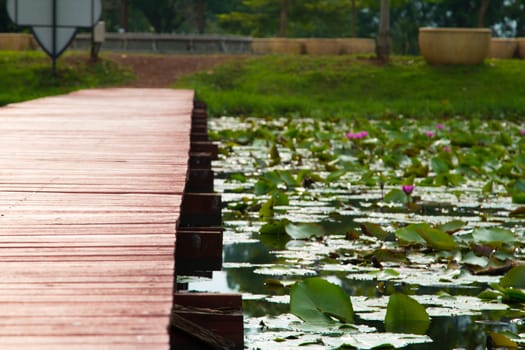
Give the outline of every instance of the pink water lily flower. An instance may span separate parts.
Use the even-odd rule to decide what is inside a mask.
[[[433,131],[429,131],[425,132],[425,135],[428,137],[433,137],[435,136],[435,132]]]
[[[402,188],[403,192],[407,195],[409,196],[413,191],[415,187],[414,185],[403,185]]]
[[[436,124],[438,125],[436,126],[438,130],[443,130],[444,129],[444,125],[442,123],[438,123],[440,124]]]
[[[349,139],[361,139],[367,137],[369,135],[367,131],[359,131],[361,132],[353,133],[347,133],[346,136]]]
[[[521,129],[520,132],[520,134],[525,136],[525,129]]]

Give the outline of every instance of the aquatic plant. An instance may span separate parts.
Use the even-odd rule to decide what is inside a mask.
[[[354,133],[350,132],[346,134],[346,137],[349,139],[362,139],[368,136],[368,132],[366,131],[359,131],[361,132]]]
[[[391,116],[380,121],[361,118],[328,120],[256,118],[218,119],[211,134],[229,147],[223,148],[220,184],[226,196],[225,223],[235,238],[248,232],[248,241],[257,240],[274,256],[273,264],[255,265],[249,283],[237,282],[241,291],[250,291],[249,297],[258,298],[264,291],[252,291],[258,277],[272,294],[250,304],[254,310],[278,300],[284,305],[272,313],[287,320],[285,326],[270,317],[264,317],[265,333],[292,347],[302,343],[323,344],[332,349],[345,345],[368,348],[362,343],[379,345],[390,343],[399,348],[410,343],[399,343],[382,328],[366,329],[379,320],[386,328],[385,317],[390,298],[398,294],[408,296],[423,306],[432,321],[429,327],[452,314],[467,318],[472,328],[480,318],[501,319],[504,329],[523,335],[525,330],[506,321],[506,317],[523,317],[525,313],[521,305],[524,287],[507,282],[519,266],[525,262],[525,246],[523,226],[525,195],[525,144],[517,122],[451,118],[439,129],[433,122]],[[354,320],[350,327],[326,311],[320,312],[334,321],[331,336],[288,313],[287,304],[290,287],[313,276],[328,281],[343,289],[353,305]],[[460,346],[410,331],[411,343],[435,342],[428,349],[450,348]],[[339,130],[366,130],[369,134],[361,139],[347,138]],[[497,339],[501,329],[487,327],[476,331]],[[429,139],[421,130],[435,130],[436,136]],[[283,329],[287,329],[296,340],[282,335]],[[247,306],[248,315],[261,315]],[[302,307],[296,298],[293,309]],[[408,202],[415,204],[406,211]],[[243,262],[251,260],[243,255]],[[508,305],[513,305],[512,315]]]
[[[412,193],[415,187],[414,185],[403,185],[402,188],[403,192],[408,196],[410,196]]]

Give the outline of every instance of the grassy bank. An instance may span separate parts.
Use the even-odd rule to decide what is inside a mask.
[[[66,93],[79,89],[115,85],[122,83],[132,78],[132,74],[119,67],[114,63],[106,60],[102,60],[96,63],[89,63],[87,54],[68,54],[58,60],[56,77],[51,76],[51,61],[43,52],[16,52],[0,51],[0,81],[2,86],[0,90],[0,105],[46,96]]]
[[[176,86],[194,88],[199,98],[207,102],[210,112],[215,115],[235,115],[239,114],[262,115],[278,115],[295,114],[303,116],[378,116],[389,114],[424,117],[466,115],[518,117],[525,116],[525,61],[515,60],[489,60],[481,66],[429,66],[419,57],[394,57],[391,64],[382,66],[367,58],[351,56],[325,57],[290,56],[260,56],[230,63],[214,70],[188,76],[178,82]]]

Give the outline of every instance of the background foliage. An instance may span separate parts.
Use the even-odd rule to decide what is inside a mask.
[[[379,7],[379,0],[158,0],[154,1],[142,0],[104,0],[104,17],[109,31],[118,31],[124,22],[130,32],[194,33],[210,33],[252,35],[258,37],[276,36],[299,37],[345,37],[354,36],[375,38],[377,34]],[[418,28],[422,26],[444,26],[469,27],[484,26],[492,28],[495,36],[525,36],[525,0],[391,0],[391,30],[394,52],[402,54],[417,54],[417,38]],[[10,23],[5,10],[6,0],[0,0],[0,32],[9,32],[22,30]],[[127,6],[126,17],[127,21],[123,22],[122,7]]]

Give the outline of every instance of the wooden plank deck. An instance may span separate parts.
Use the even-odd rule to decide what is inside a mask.
[[[62,96],[45,98],[0,108],[0,349],[79,350],[169,349],[170,338],[167,330],[173,301],[175,231],[187,174],[193,96],[193,91],[162,89],[103,89],[82,91]]]

